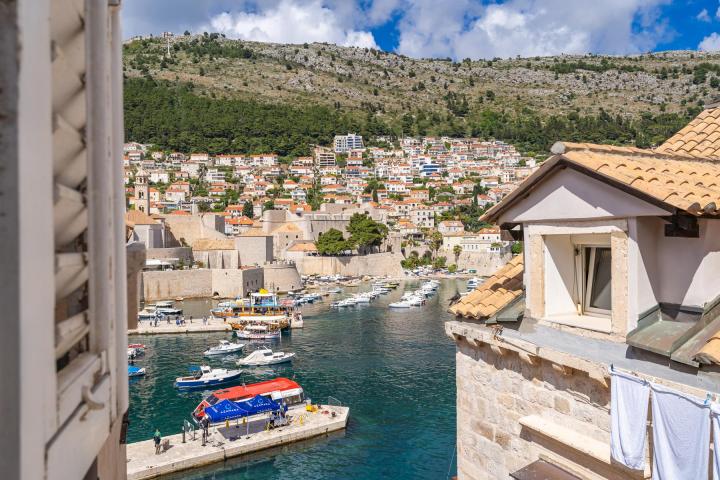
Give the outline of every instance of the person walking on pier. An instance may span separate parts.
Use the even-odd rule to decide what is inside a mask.
[[[153,437],[155,448],[155,455],[160,454],[161,444],[161,434],[158,428],[156,430]]]

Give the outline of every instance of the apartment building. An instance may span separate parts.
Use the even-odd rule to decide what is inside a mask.
[[[334,153],[346,153],[352,150],[359,149],[363,149],[364,147],[362,136],[354,134],[349,133],[346,135],[336,135],[334,138]]]

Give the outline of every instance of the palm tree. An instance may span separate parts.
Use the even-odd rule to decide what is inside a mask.
[[[458,244],[453,247],[453,251],[455,258],[455,263],[457,263],[459,257],[463,250],[461,245]]]

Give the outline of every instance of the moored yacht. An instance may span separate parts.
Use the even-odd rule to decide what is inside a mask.
[[[283,363],[290,362],[296,353],[274,352],[268,348],[263,348],[254,351],[244,358],[237,360],[236,364],[239,366],[260,366],[273,365]]]
[[[226,340],[220,340],[219,344],[215,346],[208,348],[204,353],[205,356],[221,355],[226,354],[234,353],[239,351],[243,349],[245,345],[241,343],[233,343]]]
[[[199,388],[220,385],[235,380],[242,374],[242,370],[213,369],[208,366],[201,366],[197,367],[191,367],[191,375],[183,377],[176,377],[175,386],[182,389]]]

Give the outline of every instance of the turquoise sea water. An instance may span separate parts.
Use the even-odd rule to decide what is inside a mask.
[[[298,353],[292,365],[249,369],[242,381],[250,383],[280,376],[294,378],[314,402],[326,402],[328,396],[336,397],[351,408],[348,427],[345,432],[235,459],[227,462],[180,474],[174,478],[207,479],[444,479],[455,474],[454,454],[455,440],[455,381],[454,344],[444,333],[443,323],[450,317],[445,311],[450,297],[463,288],[460,281],[445,280],[437,294],[423,307],[399,310],[388,309],[387,304],[398,299],[404,287],[413,288],[418,284],[410,282],[369,305],[337,310],[329,309],[330,300],[303,307],[305,328],[287,334],[272,348]],[[149,439],[157,426],[164,435],[180,432],[183,419],[189,419],[191,411],[208,392],[179,393],[173,386],[173,378],[185,374],[189,365],[203,362],[202,350],[229,335],[228,333],[130,337],[132,342],[144,343],[149,347],[145,357],[135,363],[148,369],[147,377],[130,382],[130,423],[127,442]],[[204,301],[186,301],[183,306],[186,314],[203,315],[210,304]],[[219,367],[235,368],[232,361],[213,359],[208,364]],[[351,288],[336,298],[359,290]]]

